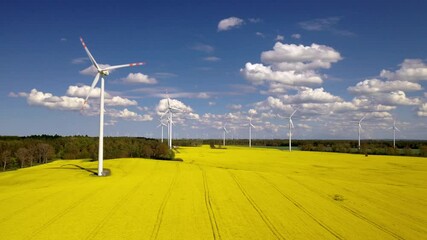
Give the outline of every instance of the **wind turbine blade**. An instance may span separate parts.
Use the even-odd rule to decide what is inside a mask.
[[[90,60],[97,70],[99,71],[100,69],[97,63],[92,55],[88,49],[85,43],[82,38],[81,36],[80,39],[80,40]]]
[[[92,90],[93,90],[97,83],[99,79],[100,75],[100,73],[97,73],[97,74],[94,79],[94,81],[93,81],[90,89],[86,98],[84,102],[84,104],[86,104]]]
[[[103,69],[101,70],[111,70],[121,68],[127,67],[131,67],[145,65],[145,63],[143,62],[139,62],[137,63],[133,63],[120,65],[110,66]]]
[[[290,114],[290,118],[295,114],[298,109],[295,109],[291,115]]]
[[[252,128],[256,128],[255,127],[251,122],[250,125]]]
[[[359,124],[365,119],[366,115],[366,114],[360,119]]]
[[[294,128],[294,125],[292,119],[290,117],[289,122],[292,128]]]
[[[400,131],[397,127],[394,127],[395,130]]]

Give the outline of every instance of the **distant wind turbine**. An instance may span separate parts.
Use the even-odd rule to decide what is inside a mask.
[[[396,122],[394,118],[393,122],[393,126],[390,128],[393,129],[393,146],[394,150],[396,147],[395,143],[396,139],[396,130],[399,131],[400,131],[396,126],[395,124]]]
[[[222,128],[223,130],[223,146],[227,145],[226,144],[225,142],[226,138],[226,134],[229,132],[226,128],[225,123]]]
[[[90,89],[84,102],[84,106],[87,102],[91,92],[94,89],[100,77],[101,79],[100,104],[100,123],[99,142],[98,165],[98,176],[104,176],[103,167],[103,136],[104,130],[103,132],[104,122],[104,83],[104,77],[108,76],[111,70],[127,67],[140,66],[146,64],[142,62],[112,66],[101,68],[97,63],[92,55],[88,49],[82,38],[80,36],[80,40],[92,64],[96,69],[97,73],[93,81]]]
[[[252,128],[256,128],[255,127],[252,123],[252,116],[250,116],[249,119],[249,126],[248,124],[249,130],[249,147],[251,147],[251,145],[252,133],[251,135]]]
[[[161,141],[163,144],[164,129],[162,128],[167,126],[162,119],[161,117],[160,119],[160,124],[156,127],[161,127]]]
[[[362,128],[361,124],[364,119],[365,119],[366,115],[364,115],[358,122],[358,147],[359,151],[361,148],[361,142],[360,144],[361,138],[361,132]]]
[[[298,109],[295,109],[289,117],[285,117],[289,119],[289,150],[291,153],[292,149],[292,128],[294,128],[294,125],[292,120],[292,116],[295,114]]]
[[[170,149],[172,149],[173,145],[172,144],[172,140],[173,136],[172,132],[174,123],[173,120],[173,111],[181,111],[181,109],[174,107],[171,105],[169,96],[167,96],[167,108],[163,115],[164,116],[167,114],[169,114],[167,121],[168,119],[168,144]]]

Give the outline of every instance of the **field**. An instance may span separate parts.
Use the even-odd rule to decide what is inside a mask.
[[[427,158],[372,156],[296,151],[290,152],[273,149],[263,149],[226,146],[228,149],[214,149],[204,146],[196,148],[181,148],[175,157],[182,158],[184,162],[141,159],[119,159],[105,161],[105,167],[111,170],[112,176],[102,178],[93,176],[88,172],[97,168],[97,162],[81,161],[56,161],[48,164],[0,174],[0,239],[316,239],[427,239]]]

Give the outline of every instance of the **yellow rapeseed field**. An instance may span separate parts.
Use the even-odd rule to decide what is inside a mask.
[[[417,239],[427,239],[427,158],[372,156],[298,151],[290,152],[273,149],[238,147],[227,146],[227,149],[211,149],[207,146],[193,148],[180,148],[176,156],[184,162],[141,159],[119,159],[105,161],[105,167],[111,170],[112,175],[108,177],[95,177],[88,171],[96,170],[97,162],[81,161],[56,161],[48,164],[10,172],[0,173],[0,239],[10,240],[17,239]]]

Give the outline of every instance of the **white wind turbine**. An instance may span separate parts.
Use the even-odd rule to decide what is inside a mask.
[[[289,150],[291,153],[292,149],[292,128],[294,128],[294,123],[293,125],[292,117],[296,112],[299,109],[295,109],[289,117],[287,117],[285,118],[289,119]]]
[[[164,127],[168,126],[166,124],[166,122],[165,124],[162,118],[160,118],[160,124],[156,127],[161,127],[161,141],[163,144],[164,129]]]
[[[361,142],[360,144],[361,138],[361,132],[362,128],[361,124],[364,119],[365,119],[366,115],[364,115],[358,122],[358,150],[362,149],[361,148]]]
[[[399,131],[401,131],[396,127],[395,123],[396,123],[395,119],[393,119],[393,126],[390,128],[393,129],[393,146],[394,150],[396,147],[395,143],[396,137],[396,130]]]
[[[167,108],[163,115],[164,116],[169,113],[168,120],[167,118],[168,124],[168,144],[170,149],[172,149],[172,136],[173,138],[172,131],[172,126],[174,125],[173,118],[173,111],[181,111],[181,109],[171,106],[170,99],[168,95],[167,100]]]
[[[226,144],[225,142],[226,136],[226,134],[230,132],[226,129],[225,123],[222,128],[223,130],[223,146],[227,145]]]
[[[251,131],[252,133],[252,128],[256,128],[255,127],[252,123],[252,116],[250,116],[249,119],[249,126],[248,124],[249,130],[249,147],[251,147],[251,142],[252,136]]]
[[[87,102],[91,92],[94,89],[100,77],[101,79],[100,104],[100,123],[99,142],[98,165],[98,176],[104,176],[103,169],[103,143],[104,111],[104,86],[105,82],[104,77],[109,75],[110,71],[115,69],[127,67],[138,66],[145,64],[141,62],[137,63],[126,64],[113,66],[110,66],[103,68],[100,67],[95,60],[88,49],[82,38],[80,36],[80,40],[92,64],[96,69],[97,73],[93,81],[90,89],[84,102],[84,106]]]

